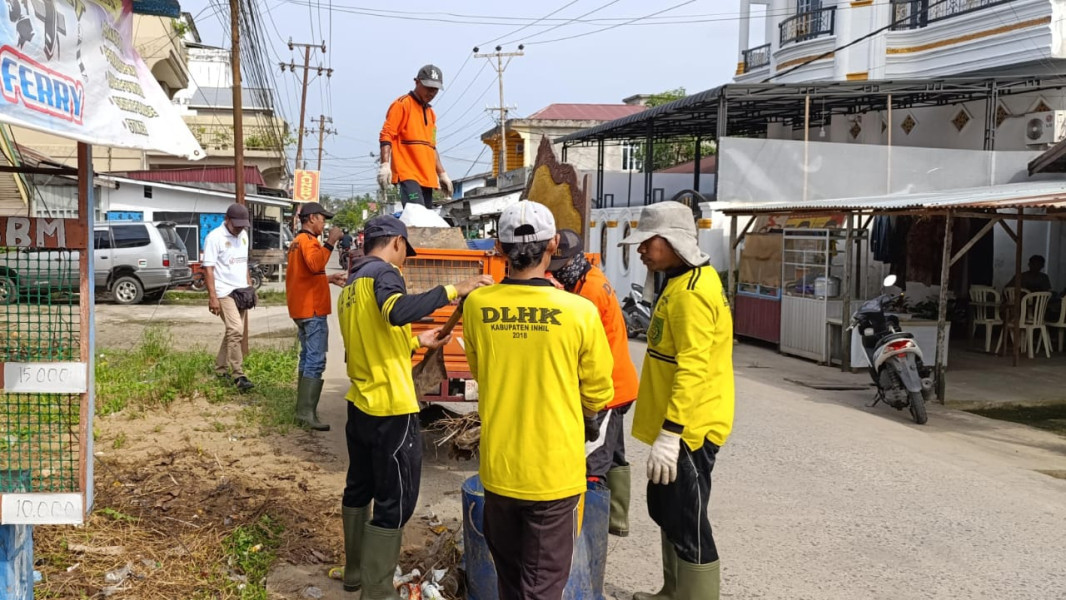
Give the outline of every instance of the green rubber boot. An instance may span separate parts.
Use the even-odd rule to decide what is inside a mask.
[[[369,505],[357,508],[342,506],[342,512],[345,558],[343,585],[344,590],[350,592],[358,591],[361,587],[361,561],[364,530],[370,515]]]
[[[302,426],[317,431],[330,431],[330,425],[318,422],[317,407],[323,385],[323,379],[300,377],[297,390],[296,422]]]
[[[677,600],[681,597],[676,595],[678,588],[678,566],[679,562],[673,545],[666,537],[664,533],[661,532],[663,572],[664,583],[662,589],[658,592],[654,594],[650,594],[638,592],[633,595],[633,600]]]
[[[361,600],[399,600],[400,596],[393,585],[393,579],[401,547],[403,529],[384,529],[367,523],[364,531],[361,558],[361,575],[362,591]]]
[[[610,469],[607,473],[606,484],[610,491],[609,534],[621,537],[627,537],[629,533],[629,521],[628,517],[630,500],[630,466],[621,466]]]
[[[702,565],[690,563],[677,559],[677,594],[673,597],[677,600],[720,600],[720,562],[716,561]]]

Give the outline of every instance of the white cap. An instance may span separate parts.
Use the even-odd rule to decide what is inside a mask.
[[[500,243],[524,243],[546,241],[551,239],[556,235],[555,219],[549,209],[544,205],[528,200],[523,200],[504,209],[498,221],[498,235]]]

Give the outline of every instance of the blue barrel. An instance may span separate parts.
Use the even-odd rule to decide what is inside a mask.
[[[605,487],[591,484],[585,497],[584,516],[580,535],[576,541],[570,576],[563,595],[564,600],[604,600],[603,592],[607,551],[609,511],[609,492]],[[468,600],[498,600],[497,579],[495,568],[483,533],[484,491],[480,478],[476,475],[466,480],[462,487],[462,501],[464,516],[464,560],[467,578]]]

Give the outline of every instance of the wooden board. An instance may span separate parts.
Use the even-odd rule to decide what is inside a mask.
[[[23,217],[0,217],[0,247],[67,249],[83,249],[87,247],[86,227],[78,219],[54,219]]]
[[[460,228],[426,227],[408,227],[408,241],[416,248],[450,249],[455,250],[467,250],[468,246]]]

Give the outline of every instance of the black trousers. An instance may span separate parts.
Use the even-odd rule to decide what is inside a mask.
[[[626,460],[625,450],[624,416],[632,404],[600,412],[595,418],[600,431],[600,436],[597,441],[586,443],[586,473],[588,480],[596,479],[602,482],[606,480],[607,472],[614,467],[625,466],[629,464]]]
[[[433,202],[433,188],[421,186],[417,181],[411,180],[399,181],[399,192],[402,205],[405,206],[410,202],[417,202],[422,204],[427,208],[432,208]]]
[[[577,508],[580,495],[553,501],[525,501],[498,495],[485,491],[484,534],[497,571],[499,600],[561,600],[570,573],[577,533]]]
[[[359,508],[374,502],[371,524],[377,527],[395,529],[403,527],[413,514],[419,495],[422,458],[422,444],[418,414],[381,417],[366,415],[349,401],[346,430],[349,464],[342,503],[344,507]]]
[[[718,447],[706,440],[702,448],[692,452],[683,441],[679,455],[677,480],[667,485],[660,485],[648,482],[647,493],[649,515],[673,544],[679,559],[692,564],[706,564],[719,560],[708,515],[708,505],[711,488],[711,477]]]

